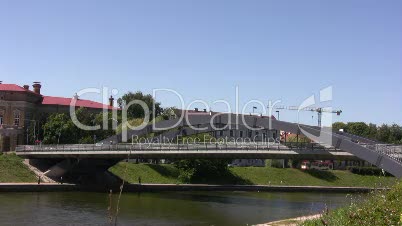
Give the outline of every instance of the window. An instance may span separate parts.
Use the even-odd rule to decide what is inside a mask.
[[[20,112],[19,111],[15,111],[14,114],[14,126],[19,126],[20,124]]]
[[[240,131],[240,135],[238,136],[243,137],[243,131]]]
[[[223,136],[223,130],[220,130],[219,132],[219,136]]]
[[[252,136],[252,130],[249,130],[248,135],[249,138],[253,137]]]
[[[0,110],[0,125],[3,125],[4,111]]]
[[[232,130],[230,130],[230,137],[234,137],[234,131]]]

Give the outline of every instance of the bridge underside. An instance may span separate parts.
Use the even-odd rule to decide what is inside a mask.
[[[49,177],[55,181],[64,182],[71,182],[77,184],[87,185],[98,184],[115,186],[122,181],[121,180],[108,172],[109,168],[114,165],[122,159],[97,159],[93,158],[89,159],[67,158],[33,158],[29,160],[29,163],[37,168],[43,172],[45,176]]]

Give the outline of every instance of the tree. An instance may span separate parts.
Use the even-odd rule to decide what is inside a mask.
[[[118,128],[113,128],[113,124],[121,122],[121,115],[117,114],[117,118],[113,118],[112,112],[102,112],[94,116],[94,125],[100,125],[101,129],[93,131],[94,138],[95,142],[105,139],[111,136],[117,132],[113,129],[117,129]],[[104,118],[108,119],[107,120],[107,128],[103,127],[103,122]],[[106,114],[106,117],[103,116]]]
[[[141,91],[134,92],[136,93],[129,92],[125,94],[120,98],[117,101],[121,109],[122,108],[123,109],[126,105],[135,100],[143,101],[148,107],[150,115],[150,120],[159,115],[163,112],[163,110],[160,105],[160,103],[155,101],[151,94],[144,95]],[[137,104],[132,104],[127,110],[127,115],[129,119],[140,118],[144,118],[145,114],[144,110],[141,105]],[[155,115],[153,115],[154,113],[154,109],[155,111]]]
[[[334,131],[339,131],[341,129],[346,129],[346,124],[342,122],[336,122],[332,124],[332,127]]]
[[[173,107],[169,107],[164,109],[163,110],[163,111],[161,115],[163,119],[163,120],[167,120],[172,118],[176,118],[177,117],[176,112],[177,108]]]
[[[200,180],[206,180],[209,178],[222,176],[227,174],[229,170],[228,169],[229,160],[224,160],[216,159],[212,160],[198,159],[190,159],[188,160],[181,160],[174,163],[176,167],[180,170],[180,176],[179,176],[182,181],[188,182]]]
[[[391,143],[399,143],[402,139],[402,127],[396,124],[392,124],[394,125],[390,126],[390,136],[388,140]]]
[[[352,134],[377,140],[385,143],[394,144],[402,144],[402,127],[396,124],[391,125],[384,124],[379,127],[375,124],[371,123],[367,125],[366,123],[362,122],[350,122],[346,124],[339,122],[335,122],[332,127],[336,132],[343,127],[347,132]]]
[[[100,125],[102,127],[97,130],[83,130],[77,127],[73,122],[70,115],[63,113],[59,113],[51,114],[48,118],[46,122],[43,127],[44,133],[44,137],[43,142],[46,144],[75,144],[79,143],[84,144],[90,144],[100,140],[102,140],[112,135],[114,132],[112,128],[112,121],[113,120],[108,120],[108,128],[109,129],[103,128],[103,112],[96,115],[91,113],[85,108],[81,108],[76,110],[76,114],[77,118],[81,123],[85,125],[90,126]],[[108,115],[108,119],[109,119],[110,115]]]
[[[389,142],[390,133],[391,133],[388,125],[384,124],[378,128],[377,135],[377,140],[382,141],[380,142],[385,142],[385,143]]]
[[[360,136],[362,136],[367,137],[367,136],[369,133],[369,127],[366,123],[362,122],[351,122],[347,123],[347,132],[353,134]]]
[[[27,124],[25,137],[27,144],[34,144],[36,140],[43,140],[44,132],[43,127],[46,122],[49,115],[48,113],[40,113],[36,111],[32,113],[32,117],[26,122]]]
[[[377,129],[378,131],[377,125],[371,123],[367,126],[369,127],[367,137],[368,135],[368,138],[372,139],[376,139],[377,133]]]
[[[43,142],[46,144],[66,144],[77,143],[78,136],[75,126],[67,115],[63,113],[58,113],[50,115],[46,123],[43,127],[44,131],[44,137]]]

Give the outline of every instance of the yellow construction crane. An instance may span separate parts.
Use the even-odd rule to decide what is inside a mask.
[[[323,112],[328,113],[333,113],[338,115],[339,116],[342,112],[342,110],[332,110],[324,108],[305,107],[305,108],[300,109],[300,111],[306,111],[317,112],[318,116],[318,126],[321,127],[322,115]],[[275,106],[272,108],[278,111],[275,111],[279,113],[279,110],[292,110],[299,111],[299,107],[297,106]],[[279,118],[278,119],[279,121]]]

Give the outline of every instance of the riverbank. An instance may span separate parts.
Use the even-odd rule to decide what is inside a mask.
[[[39,184],[35,183],[0,183],[0,192],[56,192],[75,191],[79,191],[81,190],[80,186],[73,184],[65,184],[47,183],[43,183]]]
[[[317,186],[280,186],[258,185],[213,185],[191,184],[183,184],[179,185],[167,184],[126,184],[124,191],[129,192],[149,192],[172,191],[237,191],[260,192],[323,192],[346,193],[367,193],[376,190],[386,190],[386,188],[353,187],[339,187]]]
[[[299,186],[312,187],[316,186],[331,187],[362,187],[366,188],[387,187],[392,186],[396,181],[395,177],[373,176],[365,176],[352,173],[348,171],[341,171],[337,170],[329,171],[304,171],[297,169],[285,168],[287,169],[268,167],[235,167],[229,168],[229,173],[224,176],[209,175],[201,180],[197,180],[189,182],[184,182],[179,179],[180,171],[171,164],[139,164],[120,162],[108,170],[118,177],[119,177],[132,184],[137,184],[140,177],[143,184],[170,185],[183,185],[183,189],[187,189],[186,184],[232,185],[236,186],[253,185],[261,185],[286,187],[287,186]],[[37,175],[24,164],[22,159],[14,154],[0,154],[0,183],[37,183]],[[127,166],[127,173],[124,172]]]
[[[229,174],[222,176],[211,175],[201,180],[191,181],[191,184],[244,185],[266,185],[289,186],[317,186],[340,187],[386,187],[391,186],[396,183],[395,177],[371,176],[354,174],[348,171],[335,170],[327,171],[303,171],[298,169],[284,168],[286,169],[269,167],[266,167],[235,167],[229,168]],[[108,170],[115,175],[131,183],[138,183],[138,178],[141,178],[142,183],[151,184],[186,184],[179,179],[180,171],[170,164],[161,164],[157,165],[151,164],[140,164],[121,162]],[[124,172],[127,166],[127,173]]]
[[[279,186],[257,185],[221,185],[187,184],[178,185],[174,184],[125,184],[124,188],[124,192],[154,192],[177,191],[234,191],[257,192],[318,192],[349,193],[367,193],[376,190],[385,190],[386,188],[353,187],[339,187],[317,186]],[[59,192],[64,191],[82,191],[105,192],[109,192],[110,188],[115,193],[119,191],[119,186],[117,185],[112,187],[92,186],[88,186],[72,184],[42,183],[40,184],[34,183],[0,183],[0,192],[51,192],[55,191]]]
[[[352,226],[371,225],[402,225],[402,207],[401,203],[402,197],[402,182],[398,182],[390,191],[378,191],[374,192],[363,202],[352,200],[350,205],[342,208],[327,211],[327,213],[322,215],[319,219],[306,221],[301,224],[303,226],[314,226],[337,225],[348,225]]]
[[[318,219],[323,215],[319,214],[317,214],[315,215],[305,216],[289,219],[277,221],[261,224],[255,225],[258,226],[296,226],[308,220],[313,220]]]
[[[0,183],[5,183],[9,182],[22,183],[36,182],[37,178],[33,172],[23,163],[23,159],[17,156],[13,153],[8,153],[10,154],[0,154]]]

